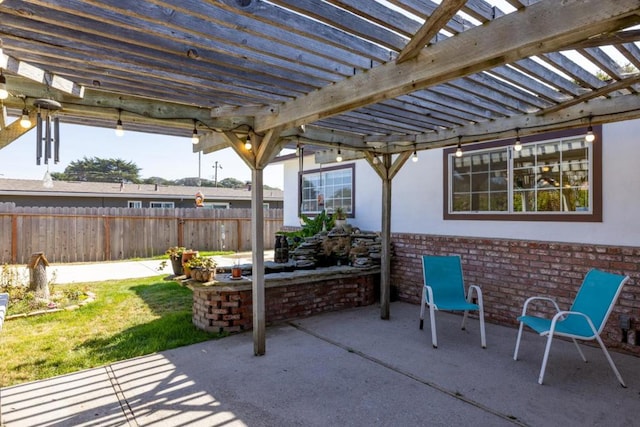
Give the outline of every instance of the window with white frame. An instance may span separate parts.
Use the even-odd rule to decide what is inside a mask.
[[[303,172],[300,177],[300,213],[307,215],[314,215],[324,211],[331,213],[340,206],[348,216],[354,216],[354,164],[342,166]]]
[[[128,208],[142,208],[142,202],[140,201],[128,201]]]
[[[462,157],[457,157],[452,149],[445,150],[445,162],[447,187],[445,210],[445,219],[489,219],[564,220],[601,221],[601,132],[598,128],[599,137],[593,142],[587,142],[584,138],[584,132],[567,132],[523,140],[522,148],[518,152],[513,145],[513,140],[464,147]]]
[[[150,202],[150,207],[153,208],[174,208],[175,206],[174,202],[173,202],[154,201]]]

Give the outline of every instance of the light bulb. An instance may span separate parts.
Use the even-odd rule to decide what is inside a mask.
[[[416,151],[415,150],[412,156],[412,162],[418,162],[418,156]]]
[[[54,185],[52,177],[48,169],[47,170],[44,175],[43,180],[43,187],[46,188],[52,188]]]
[[[514,149],[516,152],[521,151],[522,147],[521,142],[519,137],[518,137],[515,142]]]
[[[22,111],[22,115],[20,121],[20,123],[21,127],[26,129],[31,127],[32,125],[31,120],[30,122],[29,113],[28,111],[25,107]]]
[[[463,153],[461,148],[459,145],[458,147],[455,154],[456,157],[462,157]]]
[[[251,150],[252,146],[251,140],[249,135],[248,135],[244,145],[246,150]]]
[[[588,128],[588,130],[585,136],[585,141],[589,142],[593,142],[595,139],[595,135],[593,131],[591,124]]]
[[[119,118],[117,121],[116,129],[115,127],[115,132],[116,136],[120,137],[124,135],[124,130],[122,122]]]
[[[343,158],[341,154],[341,152],[339,148],[338,151],[336,158],[336,162],[342,162]]]
[[[380,162],[379,158],[376,156],[374,156],[373,160],[373,164],[379,164]]]
[[[3,100],[8,98],[9,94],[6,88],[6,77],[0,72],[0,99]]]
[[[192,144],[195,145],[199,143],[199,137],[197,131],[198,130],[194,128],[191,139]]]

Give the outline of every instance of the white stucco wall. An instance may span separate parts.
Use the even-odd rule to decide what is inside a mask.
[[[598,223],[535,221],[481,221],[443,220],[442,149],[437,149],[419,152],[419,161],[415,163],[408,161],[393,180],[392,195],[392,232],[404,232],[420,234],[453,235],[477,237],[488,237],[630,246],[640,246],[640,132],[640,120],[636,120],[604,125],[603,130],[603,152],[603,222]],[[356,161],[356,217],[348,221],[354,225],[367,230],[379,230],[381,222],[381,180],[365,161]],[[298,162],[294,160],[284,164],[284,225],[299,225],[297,214],[297,184]],[[306,157],[304,170],[317,169],[312,157]]]

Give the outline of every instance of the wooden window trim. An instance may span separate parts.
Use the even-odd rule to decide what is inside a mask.
[[[449,207],[449,155],[456,151],[456,146],[443,149],[443,220],[476,220],[509,221],[582,222],[602,222],[602,125],[592,127],[596,138],[592,145],[592,174],[593,182],[591,187],[593,200],[592,213],[554,212],[524,213],[449,213]],[[538,142],[555,139],[579,136],[587,133],[584,128],[573,129],[521,137],[522,143]],[[487,149],[507,146],[514,144],[514,138],[470,145],[474,149]]]

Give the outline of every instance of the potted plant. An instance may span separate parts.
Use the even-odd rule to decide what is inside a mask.
[[[213,258],[207,257],[201,257],[195,256],[185,263],[185,270],[189,270],[191,278],[198,281],[203,282],[208,282],[212,281],[215,277],[217,264]]]
[[[334,211],[333,215],[334,219],[334,223],[336,227],[343,227],[346,223],[347,215],[343,208],[341,207],[337,207]]]
[[[181,261],[184,269],[186,263],[191,259],[195,257],[198,257],[198,251],[190,249],[185,249],[182,253]],[[188,278],[188,276],[185,270],[185,274]]]
[[[169,248],[165,251],[165,255],[167,255],[171,263],[172,269],[175,276],[180,276],[184,274],[182,263],[182,256],[184,251],[186,251],[186,248],[178,246],[174,246]],[[166,261],[162,261],[159,267],[160,271],[166,267]]]

